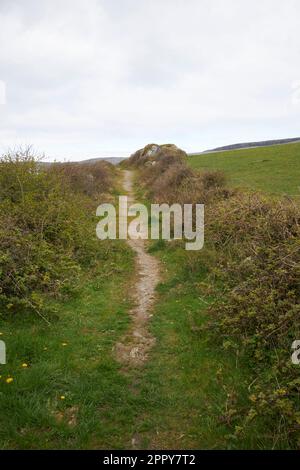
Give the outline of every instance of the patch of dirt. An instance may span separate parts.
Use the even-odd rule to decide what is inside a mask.
[[[136,254],[136,268],[137,278],[133,294],[135,305],[130,313],[132,320],[132,325],[129,331],[115,347],[116,356],[118,361],[125,365],[135,367],[141,365],[147,360],[148,354],[155,342],[155,339],[148,330],[148,321],[151,316],[151,309],[155,299],[155,288],[159,281],[159,277],[160,273],[158,260],[151,255],[146,250],[146,240],[135,239],[126,241]],[[123,185],[124,189],[128,194],[128,204],[134,203],[132,179],[134,174],[130,171],[124,171],[124,181]]]
[[[68,426],[73,427],[77,426],[77,416],[79,409],[76,405],[72,407],[68,408],[63,411],[58,411],[54,413],[55,418],[58,423],[64,422],[68,424]]]

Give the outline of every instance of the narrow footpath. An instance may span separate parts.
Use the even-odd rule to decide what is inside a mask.
[[[134,306],[130,313],[132,320],[132,324],[129,330],[119,343],[116,344],[115,349],[117,360],[122,363],[126,367],[136,367],[141,365],[147,360],[148,354],[155,342],[155,338],[150,333],[148,327],[148,322],[151,317],[152,308],[155,298],[155,289],[160,277],[160,270],[159,261],[147,252],[146,241],[141,239],[135,239],[133,240],[128,240],[128,244],[136,254],[136,281],[133,294],[134,302]],[[128,204],[132,204],[136,201],[134,200],[133,181],[133,172],[126,170],[124,173],[123,187],[128,197]]]

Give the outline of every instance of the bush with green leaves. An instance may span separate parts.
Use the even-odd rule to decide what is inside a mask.
[[[47,296],[57,297],[68,294],[75,286],[83,266],[92,265],[96,256],[100,258],[103,250],[95,236],[95,204],[89,192],[75,187],[70,177],[70,172],[66,173],[56,166],[49,168],[39,162],[28,151],[5,155],[0,162],[0,313],[3,317],[19,312],[34,311],[42,316],[47,312]],[[94,184],[91,193],[98,196],[108,184],[108,175],[104,186]],[[83,168],[83,174],[88,173]]]
[[[291,346],[293,341],[300,338],[300,209],[297,204],[286,199],[281,201],[257,194],[239,194],[227,201],[220,202],[210,209],[211,213],[208,220],[207,237],[213,245],[218,255],[216,264],[211,267],[213,274],[222,286],[216,301],[209,311],[210,320],[206,328],[222,342],[224,350],[233,350],[242,357],[246,358],[252,374],[252,384],[249,388],[249,403],[240,410],[245,418],[244,425],[257,417],[269,418],[274,442],[280,441],[293,446],[300,446],[300,369],[291,362]],[[239,426],[236,432],[242,432],[243,428]]]

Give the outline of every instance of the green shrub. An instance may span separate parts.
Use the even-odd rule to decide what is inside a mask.
[[[100,195],[112,189],[114,182],[113,178],[115,173],[115,167],[111,163],[104,161],[99,161],[92,163],[58,163],[49,167],[49,173],[53,173],[60,177],[74,192],[86,195],[93,198],[97,198]]]
[[[291,346],[293,341],[300,338],[300,208],[288,201],[273,201],[260,195],[240,195],[225,203],[223,202],[213,208],[210,218],[207,237],[214,243],[219,255],[218,264],[211,268],[225,289],[210,309],[210,320],[206,328],[220,339],[225,349],[233,349],[246,359],[252,371],[253,386],[250,388],[248,405],[241,410],[245,417],[245,425],[256,417],[269,418],[275,442],[284,438],[288,445],[300,446],[300,383],[299,368],[291,363]],[[279,430],[284,431],[281,437]]]
[[[94,178],[92,185],[84,189],[82,184],[76,187],[76,182],[81,181],[80,175],[74,179],[74,174],[69,166],[66,170],[63,166],[58,169],[56,165],[49,168],[41,164],[27,152],[20,153],[4,156],[0,162],[0,310],[2,317],[18,312],[34,311],[43,315],[48,311],[47,296],[57,297],[68,294],[76,285],[82,266],[93,265],[95,256],[101,257],[101,249],[95,235],[95,221],[93,216],[95,209],[91,196],[96,197],[109,187],[113,179],[107,174],[105,185],[97,184],[98,176]],[[100,181],[104,179],[100,171]],[[83,169],[83,176],[88,173]],[[105,168],[105,174],[109,171]]]

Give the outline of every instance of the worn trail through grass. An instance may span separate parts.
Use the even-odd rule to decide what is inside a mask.
[[[150,333],[147,326],[148,321],[151,315],[151,309],[155,295],[155,288],[159,281],[159,261],[151,255],[146,252],[146,245],[144,239],[132,239],[127,241],[131,248],[136,254],[136,281],[134,291],[134,300],[135,304],[130,313],[132,320],[132,326],[129,331],[115,347],[115,350],[118,361],[127,366],[138,366],[145,362],[149,351],[155,342],[155,339]],[[124,189],[128,195],[128,203],[132,204],[134,202],[133,187],[133,172],[129,171],[124,171],[124,181],[123,185]]]

